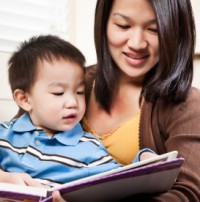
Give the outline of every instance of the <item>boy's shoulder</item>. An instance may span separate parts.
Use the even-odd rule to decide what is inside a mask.
[[[89,133],[84,131],[84,135],[82,136],[81,141],[85,141],[89,142],[87,141],[94,143],[99,146],[102,144],[101,140],[93,135],[94,134]]]
[[[3,134],[4,135],[13,134],[14,129],[13,131],[14,126],[17,121],[17,119],[14,119],[14,120],[2,122],[0,122],[0,132],[1,138]]]
[[[3,130],[8,129],[12,124],[13,126],[13,121],[7,121],[3,122],[0,122],[0,130]]]
[[[19,125],[19,124],[24,125],[22,124],[21,123],[21,118],[16,118],[14,119],[10,120],[12,121],[8,121],[0,122],[0,131],[7,130],[9,129],[10,130],[14,129],[13,128],[16,124]]]

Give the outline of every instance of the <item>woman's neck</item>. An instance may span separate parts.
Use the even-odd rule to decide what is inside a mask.
[[[138,85],[133,85],[135,84],[128,82],[126,82],[122,84],[121,83],[118,93],[111,106],[110,113],[106,112],[98,102],[96,101],[94,93],[94,87],[93,89],[89,101],[85,115],[87,119],[89,124],[99,135],[107,133],[111,131],[120,125],[121,125],[134,116],[140,111],[140,106],[139,101],[142,88]],[[102,126],[102,122],[104,126],[103,128]]]

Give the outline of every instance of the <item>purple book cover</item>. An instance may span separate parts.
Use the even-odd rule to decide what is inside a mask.
[[[175,180],[178,175],[180,168],[184,161],[184,158],[177,158],[177,159],[169,161],[162,162],[158,164],[152,164],[145,166],[132,169],[106,176],[96,179],[91,180],[74,185],[61,188],[59,190],[62,195],[66,200],[79,202],[96,201],[101,201],[99,202],[105,201],[116,200],[133,194],[144,193],[148,193],[163,192],[168,190],[172,187]],[[51,202],[52,200],[51,195],[48,199],[43,200],[43,202]],[[142,185],[135,187],[135,184]]]

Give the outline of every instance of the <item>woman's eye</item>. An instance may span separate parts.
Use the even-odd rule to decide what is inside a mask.
[[[157,34],[158,33],[158,29],[156,28],[149,28],[148,30],[152,32],[153,33]]]
[[[129,25],[117,24],[116,25],[121,29],[127,29],[131,27]]]

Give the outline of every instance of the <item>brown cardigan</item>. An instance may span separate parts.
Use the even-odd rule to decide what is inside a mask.
[[[159,100],[154,104],[145,101],[143,105],[140,120],[139,141],[140,149],[145,148],[150,148],[157,152],[155,153],[162,154],[174,150],[179,151],[179,156],[185,158],[185,162],[174,185],[171,190],[162,194],[148,195],[146,194],[136,195],[122,201],[151,202],[200,202],[200,90],[192,87],[186,101],[176,105],[171,104],[167,105]],[[87,68],[86,77],[87,88],[86,89],[86,95],[88,100],[95,73],[95,67]]]

